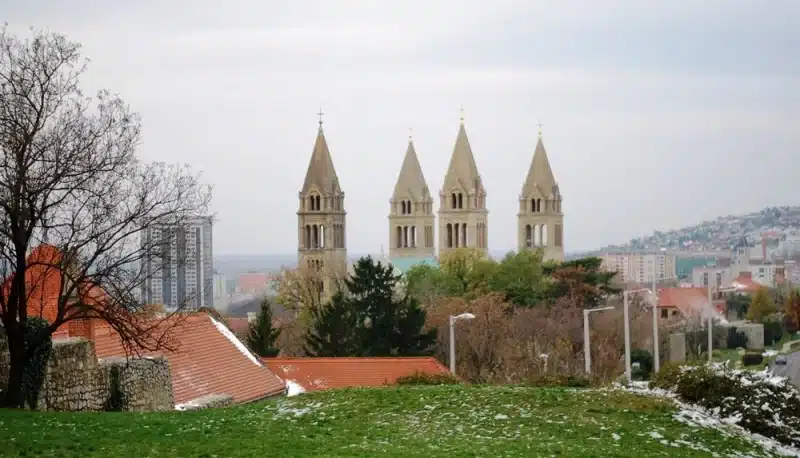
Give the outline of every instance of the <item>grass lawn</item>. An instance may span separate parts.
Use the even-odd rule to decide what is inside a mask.
[[[769,456],[756,443],[712,429],[689,426],[673,418],[676,411],[667,401],[616,391],[584,391],[550,388],[440,386],[329,391],[273,400],[229,409],[138,414],[128,413],[41,413],[21,411],[0,411],[0,456],[112,457],[117,456],[156,457],[342,457],[369,456],[526,457],[549,456],[588,457],[654,457],[715,456]]]

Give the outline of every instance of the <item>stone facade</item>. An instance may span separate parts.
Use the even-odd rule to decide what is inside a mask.
[[[58,339],[53,342],[53,351],[49,360],[44,383],[41,390],[37,410],[48,411],[149,411],[170,410],[174,408],[171,377],[168,362],[163,358],[140,358],[104,360],[98,362],[92,342],[81,338]],[[6,386],[8,379],[8,352],[6,339],[0,339],[0,389]]]

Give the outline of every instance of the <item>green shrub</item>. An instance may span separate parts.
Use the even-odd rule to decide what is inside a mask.
[[[761,364],[764,360],[762,353],[757,353],[749,352],[742,355],[742,364],[745,366],[755,366]]]
[[[772,375],[762,372],[733,370],[724,367],[696,366],[687,366],[676,370],[670,369],[672,381],[666,382],[667,376],[663,377],[663,384],[667,386],[683,401],[693,403],[715,412],[720,418],[739,418],[738,424],[749,431],[775,439],[782,443],[796,447],[800,444],[800,394],[795,388],[784,381],[780,382],[771,379]],[[657,380],[662,381],[660,372]]]
[[[658,372],[654,374],[650,383],[651,387],[667,390],[673,390],[677,384],[682,371],[681,364],[673,362],[668,362],[661,366]]]
[[[399,385],[452,385],[461,383],[457,378],[450,374],[430,374],[419,372],[417,372],[408,376],[400,377],[395,381]]]
[[[727,340],[727,349],[747,348],[748,339],[746,333],[740,331],[735,327],[730,327],[728,331]]]
[[[597,380],[585,376],[565,375],[543,375],[528,380],[524,383],[527,385],[537,387],[566,387],[581,388],[593,386],[597,384]]]
[[[37,408],[40,391],[44,382],[48,361],[52,351],[52,337],[47,331],[49,324],[46,320],[40,317],[28,317],[24,325],[24,350],[29,357],[23,370],[22,381],[22,395],[26,405],[33,410]]]
[[[765,345],[769,346],[781,340],[784,334],[784,328],[783,324],[779,321],[767,321],[763,323],[764,329],[764,337]]]
[[[631,364],[638,363],[638,367],[632,368],[632,378],[635,380],[648,380],[652,374],[653,368],[653,358],[649,351],[642,349],[633,349],[631,352]]]

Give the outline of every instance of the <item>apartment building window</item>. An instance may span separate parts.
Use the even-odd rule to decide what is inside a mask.
[[[722,273],[718,272],[716,274],[716,286],[717,288],[721,288],[722,286]]]
[[[709,275],[706,271],[706,273],[703,273],[703,286],[708,287],[709,283]]]

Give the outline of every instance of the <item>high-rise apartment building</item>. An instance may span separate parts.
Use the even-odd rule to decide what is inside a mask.
[[[167,310],[184,309],[197,309],[201,307],[213,307],[214,284],[212,242],[212,217],[196,217],[180,227],[148,228],[143,232],[143,243],[160,248],[151,250],[142,260],[146,275],[142,301],[147,304],[162,304]],[[155,242],[162,239],[162,243]]]
[[[676,256],[664,253],[604,253],[600,255],[603,261],[602,266],[605,270],[618,272],[618,278],[625,283],[631,283],[648,284],[652,283],[654,275],[657,282],[676,279]]]

